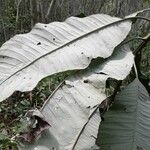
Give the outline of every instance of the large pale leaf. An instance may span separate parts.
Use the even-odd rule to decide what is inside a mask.
[[[107,60],[102,64],[102,67],[96,67],[97,70],[91,69],[93,70],[82,71],[66,80],[65,83],[58,87],[55,92],[51,95],[46,103],[43,107],[41,111],[43,115],[44,115],[46,119],[51,125],[49,132],[53,135],[55,139],[59,144],[59,147],[56,143],[57,148],[55,149],[64,150],[96,150],[95,139],[97,137],[98,129],[101,120],[99,112],[96,106],[102,102],[107,96],[105,93],[105,89],[106,79],[114,75],[116,71],[116,66],[118,70],[117,72],[124,72],[121,78],[125,78],[128,74],[132,66],[134,61],[132,52],[125,47],[121,50],[118,50]],[[35,145],[25,145],[24,149],[31,150],[35,148],[40,149],[39,147],[44,146],[41,142],[42,137],[37,141],[36,141]],[[109,75],[99,74],[97,71],[104,73],[102,69],[108,67],[112,66],[111,72],[108,72]],[[117,63],[113,70],[112,64],[121,57],[120,65]],[[52,149],[52,145],[45,145],[45,147],[45,149],[50,150]],[[117,79],[120,79],[120,76],[113,76]],[[46,139],[44,138],[48,144],[50,139]],[[104,74],[107,74],[106,70]],[[97,68],[100,68],[99,71]]]
[[[104,150],[149,150],[150,148],[150,117],[150,98],[148,93],[144,87],[140,82],[138,79],[136,79],[129,85],[117,96],[112,108],[104,115],[104,122],[101,123],[100,129],[100,133],[101,149]]]
[[[72,17],[68,18],[65,22],[55,22],[48,24],[43,24],[39,23],[34,27],[30,33],[25,34],[17,35],[5,43],[0,49],[0,92],[1,90],[0,98],[0,102],[10,96],[13,92],[17,90],[22,91],[28,91],[33,89],[41,79],[49,75],[60,72],[68,70],[79,69],[83,69],[87,67],[91,61],[91,59],[99,57],[105,58],[109,57],[112,53],[114,49],[119,43],[123,41],[129,32],[131,27],[131,21],[127,21],[116,24],[106,28],[103,28],[107,25],[122,19],[102,14],[96,14],[88,17],[82,18]]]

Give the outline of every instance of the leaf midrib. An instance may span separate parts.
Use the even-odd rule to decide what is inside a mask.
[[[136,107],[135,112],[136,110],[135,114],[135,118],[134,129],[133,128],[134,132],[133,130],[132,142],[132,146],[131,150],[133,150],[134,147],[136,142],[135,139],[136,139],[136,135],[137,125],[138,119],[139,107],[138,109],[139,105],[139,101],[138,103],[139,97],[139,92],[140,94],[139,87],[139,82],[137,78],[136,80],[137,84],[135,90],[137,91],[135,97],[136,95]],[[136,88],[137,88],[137,89],[136,90]]]
[[[79,134],[78,134],[76,139],[75,140],[71,150],[75,150],[75,148],[80,138],[80,137],[84,131],[86,127],[90,120],[96,112],[98,110],[99,106],[100,105],[96,106],[96,107],[89,117],[88,118],[87,122],[85,123],[79,132]]]

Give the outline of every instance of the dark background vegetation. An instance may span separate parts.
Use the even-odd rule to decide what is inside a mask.
[[[136,11],[150,7],[150,0],[0,0],[0,46],[6,41],[16,34],[25,33],[29,32],[32,28],[37,22],[48,23],[54,21],[62,21],[71,16],[77,16],[81,17],[96,13],[103,13],[119,17],[123,17]],[[61,81],[69,74],[64,73],[64,74],[53,75],[42,80],[35,89],[31,92],[22,93],[20,92],[16,92],[7,100],[0,104],[0,149],[10,149],[12,148],[8,145],[12,145],[8,139],[20,131],[23,127],[20,118],[24,115],[27,110],[34,108],[40,108],[44,102]],[[148,45],[140,52],[136,58],[137,62],[137,68],[140,69],[139,76],[142,81],[148,89],[148,85],[150,76],[150,46]],[[144,21],[137,21],[136,25],[134,25],[131,33],[128,37],[142,36],[146,35],[150,28],[150,24]],[[131,47],[134,51],[140,42],[141,41],[136,41],[131,44]],[[143,13],[144,17],[150,17],[149,13]]]

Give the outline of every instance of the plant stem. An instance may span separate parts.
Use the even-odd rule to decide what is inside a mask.
[[[136,54],[144,48],[150,40],[150,33],[144,37],[142,43],[138,46],[139,47],[132,52],[135,54]]]

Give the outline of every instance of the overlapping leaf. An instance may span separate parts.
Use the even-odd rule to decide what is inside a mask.
[[[116,98],[115,102],[112,108],[105,114],[104,119],[105,117],[104,122],[101,123],[100,130],[100,134],[101,149],[110,150],[146,150],[150,149],[150,133],[149,135],[150,127],[150,98],[148,93],[144,87],[137,78],[132,83],[125,88]]]

